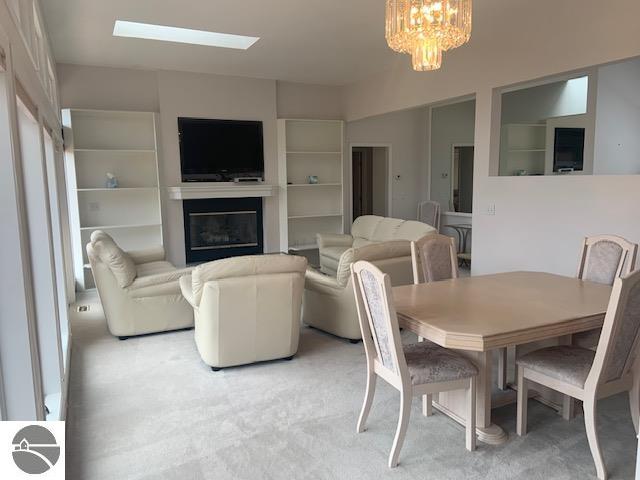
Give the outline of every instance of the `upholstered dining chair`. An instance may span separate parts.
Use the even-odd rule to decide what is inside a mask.
[[[418,284],[422,281],[427,282],[425,283],[455,278],[459,277],[458,276],[457,254],[454,238],[439,234],[431,234],[423,237],[416,241],[411,241],[411,247],[412,263],[414,284]]]
[[[439,231],[440,227],[441,209],[440,204],[435,201],[425,201],[420,203],[419,202],[417,216],[418,221],[425,223],[433,227]]]
[[[607,476],[596,428],[596,409],[597,401],[615,394],[627,391],[629,396],[631,415],[636,433],[638,433],[638,411],[640,407],[640,380],[633,378],[633,370],[640,366],[636,360],[640,334],[640,270],[622,278],[616,278],[596,351],[575,346],[558,346],[541,349],[522,356],[518,361],[517,435],[525,435],[527,430],[527,414],[528,382],[532,381],[553,389],[573,398],[582,400],[587,437],[596,468],[598,478],[604,480]]]
[[[577,278],[602,284],[612,285],[616,278],[627,275],[635,269],[638,245],[618,236],[610,235],[601,235],[584,238],[577,274]],[[597,329],[575,334],[572,339],[572,344],[586,348],[593,348],[597,346],[601,329]]]
[[[613,285],[615,279],[628,274],[635,269],[638,245],[618,236],[612,235],[599,235],[585,238],[582,245],[577,274],[578,279],[611,285]],[[598,344],[601,330],[596,329],[573,334],[570,341],[573,345],[585,348],[595,349]],[[569,398],[564,398],[563,415],[565,419],[573,418],[574,401]],[[500,379],[506,379],[506,368],[501,367],[506,364],[506,356],[501,355],[498,373]],[[516,359],[520,356],[516,346]],[[506,380],[499,380],[499,383],[506,383]]]
[[[427,283],[455,278],[458,278],[458,268],[455,242],[452,237],[439,234],[432,234],[411,242],[412,267],[414,284]],[[429,417],[432,413],[432,395],[428,394],[423,397],[423,414]],[[417,341],[424,342],[423,338],[419,336]]]
[[[399,454],[403,444],[409,421],[413,395],[423,395],[461,389],[467,389],[466,448],[472,452],[476,448],[475,394],[478,369],[471,361],[454,352],[431,343],[426,342],[403,346],[392,296],[390,277],[369,262],[359,261],[351,265],[352,281],[354,288],[358,315],[367,361],[367,382],[365,398],[357,425],[357,433],[363,432],[371,408],[378,376],[400,391],[400,412],[396,433],[388,462],[390,468],[397,466]]]

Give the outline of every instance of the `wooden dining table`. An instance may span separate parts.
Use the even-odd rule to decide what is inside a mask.
[[[553,274],[537,272],[512,272],[454,279],[430,283],[393,287],[394,303],[400,326],[443,347],[453,349],[475,362],[479,370],[477,385],[477,427],[478,439],[489,444],[502,444],[509,437],[501,427],[492,423],[491,411],[496,402],[492,399],[493,373],[492,355],[495,350],[555,339],[602,326],[611,293],[610,286]],[[434,407],[461,423],[465,423],[465,393],[461,390],[434,395]]]

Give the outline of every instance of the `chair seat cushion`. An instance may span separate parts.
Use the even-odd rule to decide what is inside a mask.
[[[138,265],[136,266],[137,273],[137,277],[141,277],[163,273],[170,272],[177,269],[169,262],[165,261],[156,261]]]
[[[459,380],[472,377],[478,374],[478,369],[471,361],[456,353],[430,342],[422,342],[403,346],[407,365],[411,379],[413,385],[417,385],[435,383]]]
[[[521,357],[517,362],[518,365],[550,377],[570,384],[578,387],[583,388],[593,363],[595,355],[594,351],[580,347],[570,346],[555,346],[534,351]]]

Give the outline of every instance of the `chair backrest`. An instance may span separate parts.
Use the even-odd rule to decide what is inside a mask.
[[[613,285],[615,279],[626,275],[635,269],[638,245],[618,236],[610,235],[601,235],[584,238],[583,246],[577,276],[580,279],[604,284]]]
[[[439,234],[429,235],[411,243],[412,262],[413,270],[414,284],[421,283],[421,280],[427,283],[454,278],[458,278],[458,270],[456,249],[454,239],[451,237]]]
[[[351,267],[357,309],[363,341],[368,362],[373,362],[377,360],[379,365],[392,376],[400,379],[407,374],[406,360],[404,355],[396,313],[392,300],[391,285],[389,276],[367,261],[357,261]]]
[[[197,266],[192,273],[192,287],[195,304],[200,304],[204,287],[207,282],[218,281],[231,278],[239,278],[284,273],[298,274],[303,280],[307,265],[307,259],[301,256],[291,255],[257,255],[233,257],[210,262]]]
[[[586,383],[585,388],[595,390],[597,386],[630,377],[632,367],[636,359],[640,335],[640,270],[625,277],[616,279],[613,288],[597,350],[593,365]]]
[[[101,277],[100,270],[97,265],[102,262],[108,269],[114,277],[117,284],[120,288],[126,288],[134,281],[137,275],[137,271],[135,263],[131,257],[117,245],[111,236],[100,230],[95,230],[90,237],[90,241],[86,246],[87,255],[91,265],[97,287],[100,289]]]
[[[425,201],[418,204],[418,221],[425,223],[432,226],[439,231],[440,229],[440,224],[441,208],[439,203],[435,201]]]

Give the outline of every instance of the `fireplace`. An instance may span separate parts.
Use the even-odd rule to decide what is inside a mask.
[[[259,254],[263,253],[263,237],[262,198],[224,198],[222,199],[207,199],[183,200],[186,260],[188,264],[204,262],[233,256]]]

